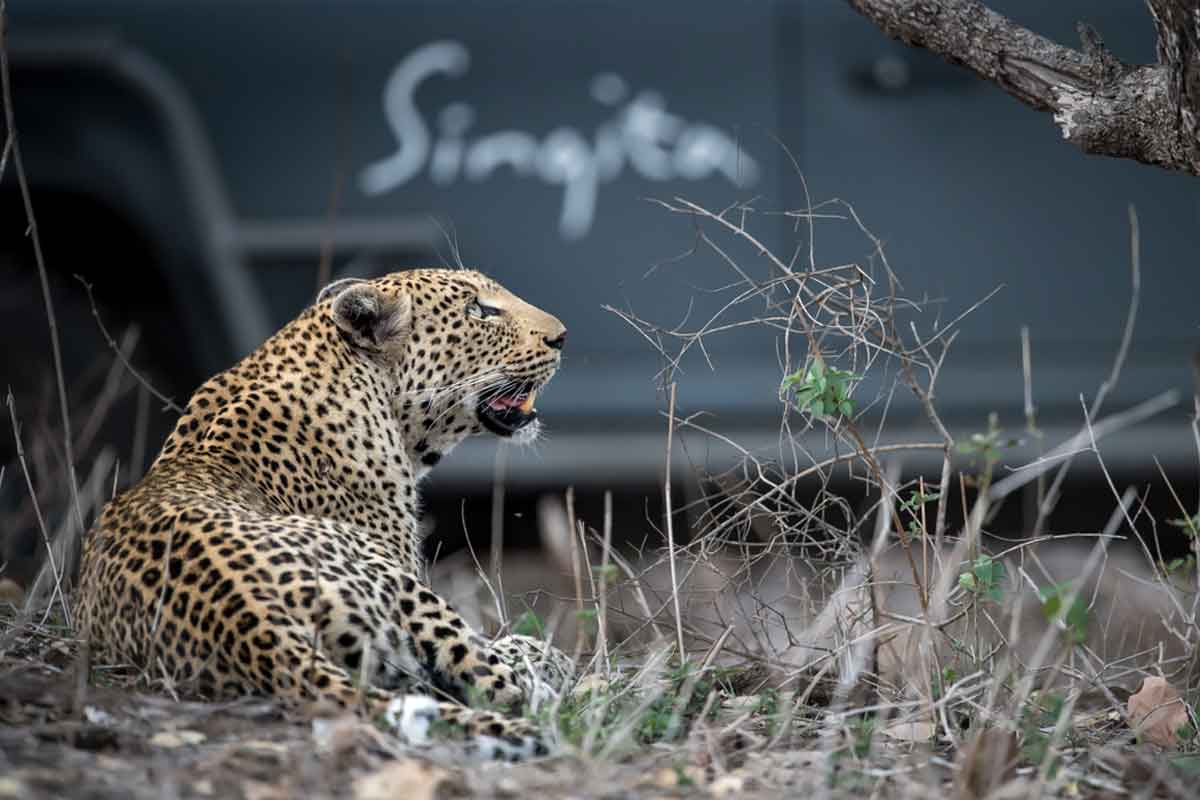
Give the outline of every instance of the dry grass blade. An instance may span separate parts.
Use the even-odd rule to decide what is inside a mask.
[[[50,605],[57,601],[60,605],[65,623],[70,627],[72,618],[67,597],[62,585],[63,576],[54,553],[54,547],[43,516],[27,463],[16,411],[15,401],[10,388],[6,401],[10,415],[18,461],[22,469],[37,524],[45,549],[48,569],[53,578],[54,592],[50,599]]]
[[[93,286],[77,274],[76,279],[81,283],[87,294],[92,315],[103,338],[120,363],[131,376],[148,392],[160,401],[164,408],[179,414],[183,414],[183,409],[171,399],[158,390],[132,365],[126,353],[126,348],[119,346],[105,326],[100,316],[94,297]]]
[[[0,89],[3,95],[4,112],[7,134],[3,163],[7,166],[7,157],[10,153],[16,176],[38,272],[51,340],[51,348],[56,380],[66,459],[65,471],[72,504],[81,535],[86,528],[79,502],[71,427],[58,326],[50,290],[49,279],[21,152],[13,105],[7,43],[9,17],[7,0],[0,0]]]
[[[665,465],[664,488],[665,523],[667,534],[668,555],[671,580],[671,596],[676,626],[678,654],[681,661],[686,660],[686,652],[684,640],[682,616],[680,610],[678,577],[676,573],[676,549],[675,544],[671,482],[676,392],[676,384],[672,383],[669,388],[668,428]]]

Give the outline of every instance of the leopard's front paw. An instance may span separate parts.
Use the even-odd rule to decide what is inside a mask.
[[[487,703],[504,708],[519,708],[524,704],[526,697],[526,689],[518,679],[516,671],[509,665],[490,652],[487,663],[478,665],[473,668],[475,690]]]
[[[575,671],[573,660],[552,644],[527,636],[514,634],[500,638],[492,644],[492,650],[507,664],[513,667],[531,705],[536,708],[558,696],[574,678]]]

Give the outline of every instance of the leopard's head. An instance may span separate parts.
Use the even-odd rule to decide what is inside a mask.
[[[534,401],[560,365],[567,330],[557,318],[531,305],[477,271],[450,269],[417,269],[370,280],[349,279],[331,284],[318,296],[318,304],[324,303],[346,342],[389,369],[395,381],[393,411],[406,448],[414,462],[427,470],[464,437],[486,431],[521,444],[534,441],[541,430]]]

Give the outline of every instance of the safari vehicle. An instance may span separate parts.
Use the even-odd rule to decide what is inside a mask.
[[[1141,311],[1123,374],[1107,405],[1116,410],[1171,389],[1190,397],[1189,354],[1195,343],[1200,197],[1195,180],[1138,164],[1085,156],[1060,142],[1047,120],[958,68],[890,40],[838,0],[742,3],[503,2],[172,2],[25,0],[11,4],[9,38],[16,115],[72,369],[105,349],[77,273],[93,285],[100,313],[114,333],[137,321],[144,335],[131,358],[176,399],[253,347],[312,298],[325,279],[376,275],[407,265],[467,262],[562,318],[570,328],[565,367],[539,402],[550,436],[535,449],[509,455],[508,481],[545,485],[653,481],[662,475],[665,398],[657,381],[664,358],[612,308],[670,328],[699,325],[720,308],[713,290],[730,282],[729,264],[697,247],[697,222],[652,202],[682,197],[716,211],[740,202],[764,213],[842,197],[882,242],[908,297],[926,301],[915,318],[929,332],[1002,287],[961,322],[937,388],[939,406],[955,432],[980,430],[992,410],[1013,430],[1024,426],[1020,329],[1029,326],[1038,422],[1053,442],[1081,424],[1080,394],[1092,395],[1111,369],[1131,297],[1128,205],[1141,217]],[[680,413],[707,412],[710,426],[749,446],[770,444],[779,430],[781,368],[769,330],[733,327],[692,352],[676,374]],[[48,363],[45,329],[11,173],[4,184],[5,371],[16,386],[37,384],[31,365]],[[995,8],[1050,36],[1073,42],[1075,21],[1086,18],[1127,61],[1153,60],[1153,30],[1142,4],[997,0]],[[1194,459],[1183,402],[1105,446],[1110,466],[1152,469],[1151,453],[1170,468]],[[821,220],[811,245],[818,264],[869,262],[873,245],[852,223]],[[438,469],[435,486],[484,486],[496,469],[490,443],[462,447]],[[794,216],[757,213],[753,223],[762,243],[788,254],[810,244]],[[898,394],[889,401],[889,437],[929,432],[915,400]],[[689,459],[720,459],[720,449],[702,441]],[[741,252],[744,269],[765,276],[766,262]]]

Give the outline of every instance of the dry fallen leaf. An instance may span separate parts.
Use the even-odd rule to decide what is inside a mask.
[[[966,800],[974,800],[991,797],[994,791],[1015,778],[1019,756],[1018,736],[1015,732],[993,727],[981,731],[969,741],[959,754],[955,779],[956,797]]]
[[[448,771],[414,759],[394,762],[375,772],[362,776],[353,782],[353,797],[357,800],[391,800],[400,796],[408,800],[432,800],[439,786],[450,777]]]
[[[933,738],[936,729],[933,723],[927,720],[893,722],[883,729],[883,733],[891,739],[906,742],[924,742]]]
[[[1172,747],[1178,744],[1178,731],[1190,722],[1187,710],[1177,690],[1162,677],[1149,677],[1144,680],[1140,690],[1129,697],[1127,709],[1131,725],[1146,740],[1162,747]]]

